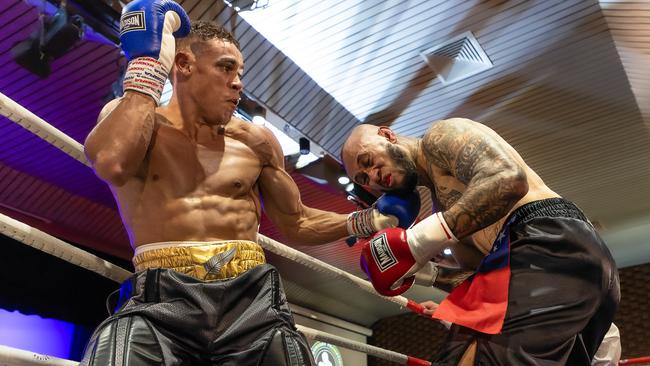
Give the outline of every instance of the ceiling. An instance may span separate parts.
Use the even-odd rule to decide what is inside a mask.
[[[329,157],[337,158],[346,133],[361,122],[389,125],[399,133],[419,137],[433,121],[458,115],[483,122],[504,136],[553,189],[580,205],[591,219],[599,221],[619,266],[650,262],[648,235],[650,228],[650,79],[647,67],[650,63],[650,1],[455,1],[269,0],[268,8],[238,14],[218,0],[181,0],[192,19],[213,19],[227,26],[240,41],[246,62],[244,80],[247,93],[264,105],[280,124],[286,123],[318,145]],[[66,240],[122,258],[130,258],[132,252],[109,190],[89,169],[7,119],[0,116],[0,211]],[[107,40],[87,38],[52,64],[52,74],[45,80],[31,74],[13,62],[10,49],[17,42],[27,38],[37,23],[39,1],[5,0],[0,5],[0,91],[81,143],[92,127],[123,62],[117,47]],[[271,254],[268,260],[279,267],[291,302],[367,326],[382,317],[406,311],[324,274],[316,273]],[[443,85],[419,53],[470,30],[495,66],[488,70],[455,83]],[[347,213],[355,208],[340,187],[318,184],[296,170],[293,174],[306,205]],[[359,276],[358,249],[341,241],[324,246],[298,248],[315,257]],[[265,217],[259,231],[282,242],[282,237]],[[442,295],[420,287],[406,294],[417,300]],[[425,195],[423,214],[431,210],[430,199]]]

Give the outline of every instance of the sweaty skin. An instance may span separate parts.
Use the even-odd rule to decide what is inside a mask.
[[[387,154],[387,144],[394,144],[402,151],[407,162],[412,162],[418,185],[427,187],[431,192],[436,211],[443,211],[445,220],[456,237],[464,243],[471,242],[483,253],[488,253],[508,214],[523,205],[532,201],[559,196],[545,185],[539,176],[528,166],[514,149],[495,132],[486,126],[467,119],[455,118],[435,122],[420,140],[397,135],[388,128],[365,125],[357,126],[344,145],[342,155],[348,175],[357,183],[372,189],[385,191],[402,188],[406,180],[406,169]]]
[[[232,117],[242,90],[241,75],[243,68],[243,58],[236,46],[220,38],[206,41],[186,42],[177,52],[171,77],[174,87],[173,96],[168,106],[158,108],[148,96],[129,91],[123,97],[107,104],[100,115],[98,123],[86,140],[86,152],[97,174],[108,183],[116,199],[133,247],[149,243],[175,241],[256,240],[263,206],[271,220],[292,243],[309,244],[328,243],[347,235],[346,216],[303,206],[296,184],[284,169],[284,157],[278,141],[268,129]]]

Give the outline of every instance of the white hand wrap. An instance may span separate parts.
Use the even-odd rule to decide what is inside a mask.
[[[359,237],[367,237],[383,229],[397,226],[398,220],[395,216],[382,214],[375,208],[372,207],[367,209],[353,212],[348,215],[347,220],[347,228],[349,234]]]
[[[151,96],[155,101],[157,105],[160,100],[166,79],[168,75],[168,70],[157,60],[151,57],[139,57],[129,62],[124,78],[123,85],[124,91],[131,90],[136,91]]]
[[[151,96],[158,105],[159,104],[165,83],[172,67],[175,54],[175,39],[172,33],[179,29],[181,25],[180,17],[174,12],[170,11],[165,14],[161,47],[158,59],[151,57],[139,57],[130,61],[124,76],[123,87],[123,91],[132,90]]]

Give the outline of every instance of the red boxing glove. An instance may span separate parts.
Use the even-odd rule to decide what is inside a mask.
[[[419,266],[412,254],[406,238],[406,230],[399,228],[388,228],[380,231],[368,240],[364,240],[361,255],[361,267],[368,275],[376,291],[380,294],[386,296],[396,296],[401,294],[408,290],[414,283],[415,276],[411,275],[406,277],[407,274],[416,272]]]
[[[395,228],[383,229],[363,244],[361,259],[361,267],[368,275],[376,291],[385,296],[393,296],[400,295],[411,287],[415,279],[414,275],[445,248],[454,244],[458,241],[449,228],[441,212],[437,212],[418,223],[409,229]]]

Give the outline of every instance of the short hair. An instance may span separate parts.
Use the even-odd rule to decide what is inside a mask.
[[[193,21],[191,27],[190,32],[188,36],[183,38],[177,38],[176,47],[178,49],[182,48],[183,46],[191,44],[194,40],[207,41],[214,39],[220,39],[231,43],[236,46],[239,51],[241,51],[239,43],[232,34],[232,33],[226,30],[223,26],[211,21]]]

